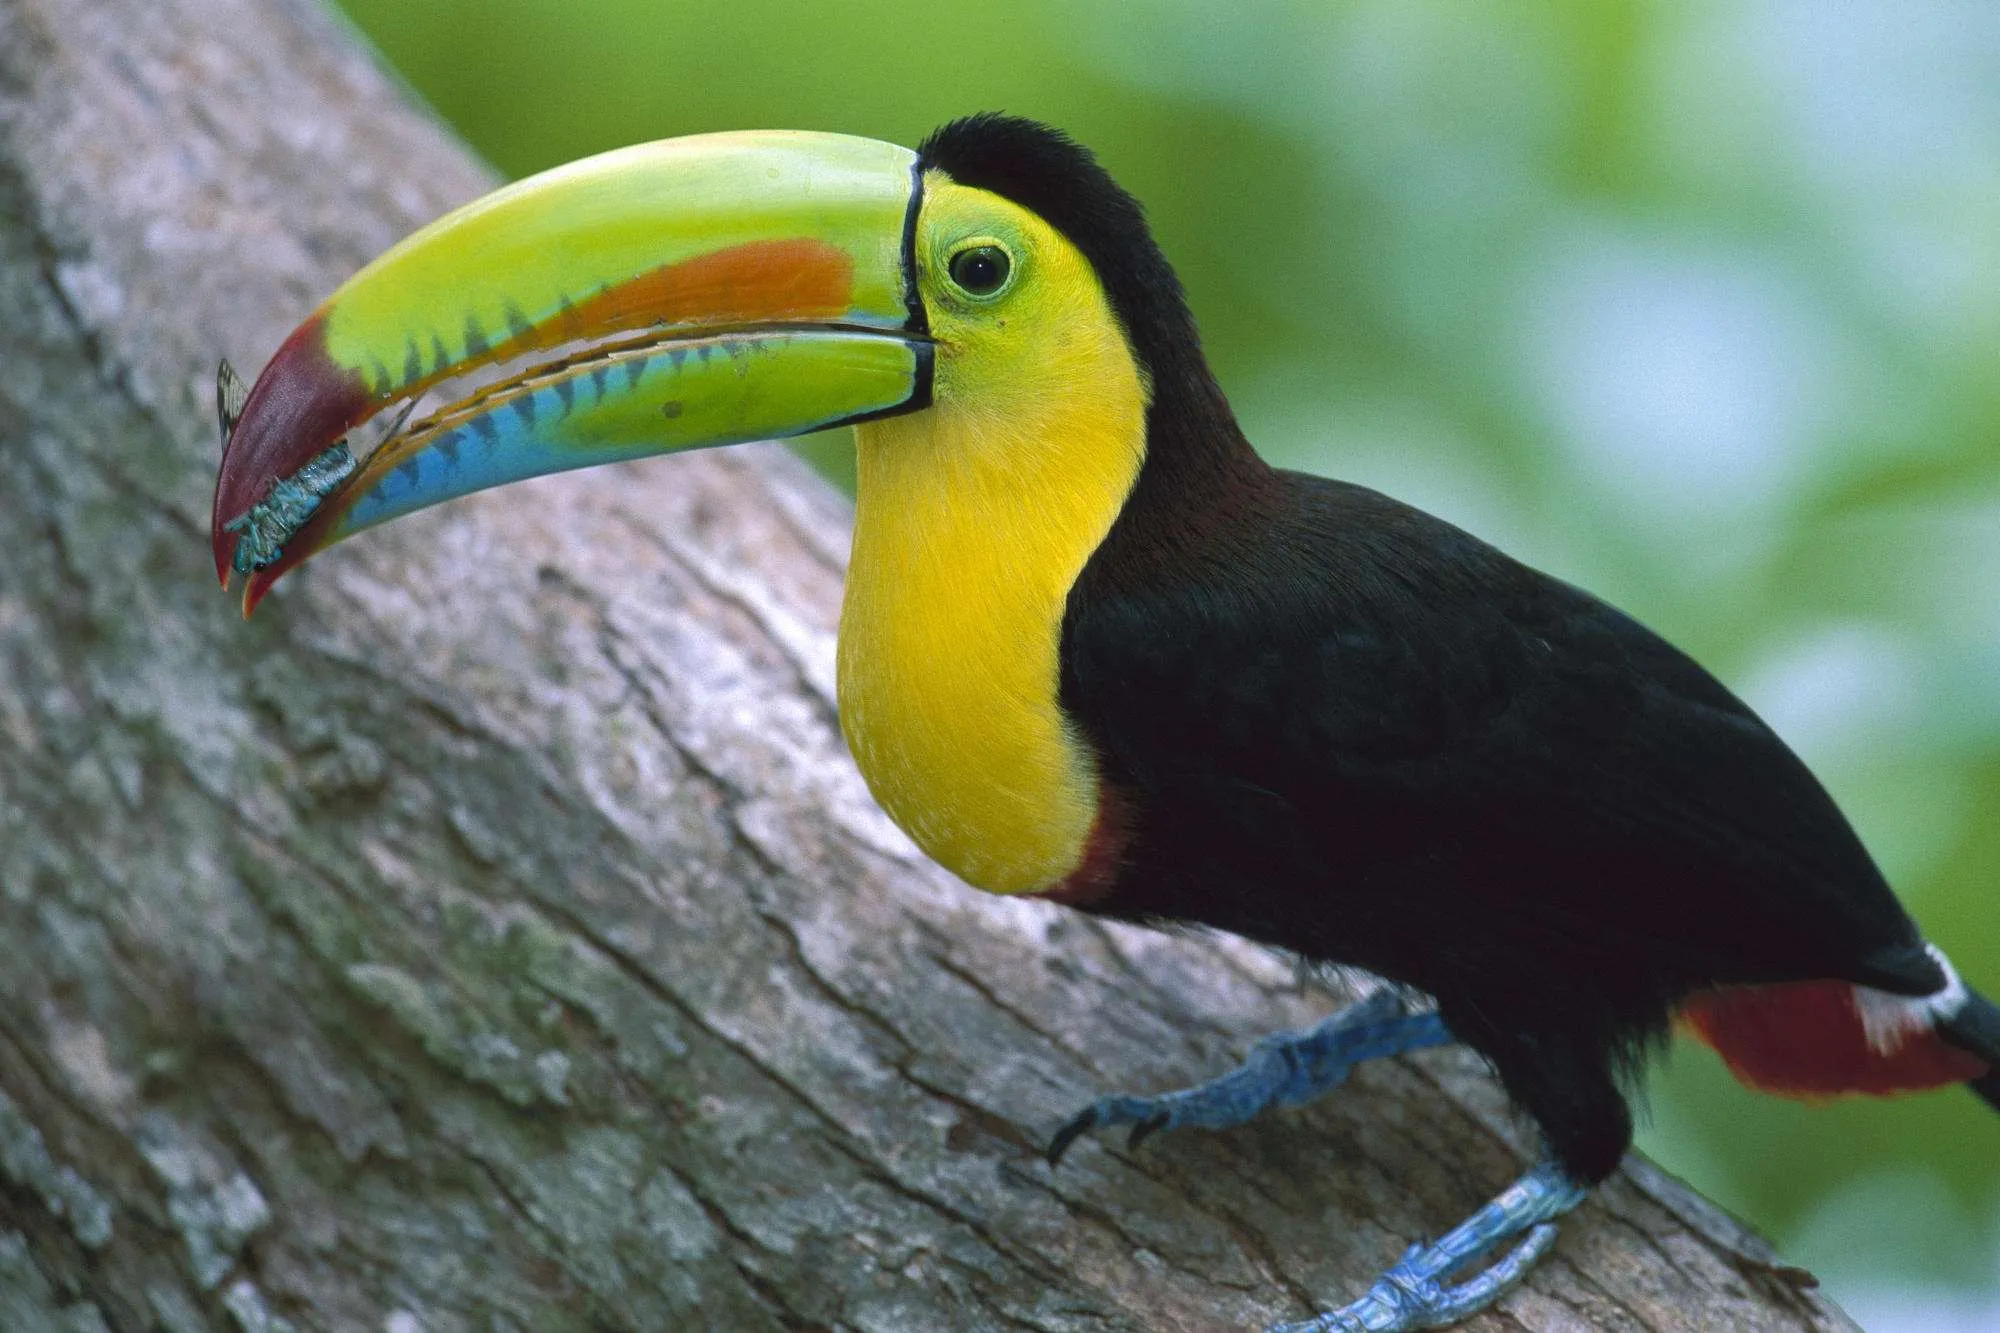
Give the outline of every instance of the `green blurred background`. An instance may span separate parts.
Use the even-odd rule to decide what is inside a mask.
[[[519,174],[625,142],[731,127],[816,127],[913,143],[938,121],[978,108],[1023,112],[1071,129],[1146,202],[1249,434],[1273,460],[1374,484],[1470,527],[1537,565],[1608,595],[1692,651],[1755,703],[1829,783],[1921,920],[1968,975],[2000,982],[2000,388],[2000,5],[1917,1],[1465,5],[1462,0],[1022,3],[597,0],[345,0],[345,9],[419,91],[504,173]],[[1653,1088],[1646,1149],[1769,1232],[1873,1329],[2000,1329],[2000,1123],[1966,1094],[1810,1108],[1743,1092],[1705,1051],[1681,1042]],[[845,439],[808,445],[835,477],[852,476]]]

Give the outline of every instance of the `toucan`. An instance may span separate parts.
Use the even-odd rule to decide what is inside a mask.
[[[1680,1025],[1755,1088],[1810,1098],[1966,1085],[2000,1107],[2000,1015],[1914,926],[1834,801],[1774,732],[1694,660],[1607,603],[1375,490],[1267,466],[1245,438],[1206,361],[1181,287],[1134,200],[1077,141],[1032,120],[984,113],[945,124],[915,149],[822,132],[749,132],[670,139],[593,156],[510,185],[423,228],[361,270],[290,335],[248,391],[225,367],[212,538],[219,576],[246,574],[245,614],[288,570],[342,538],[446,499],[534,474],[852,424],[858,455],[854,536],[837,649],[843,735],[879,804],[927,854],[979,890],[1044,897],[1111,918],[1216,928],[1384,983],[1314,1029],[1263,1041],[1242,1067],[1180,1092],[1102,1097],[1053,1136],[1050,1163],[1090,1130],[1228,1126],[1334,1088],[1357,1062],[1455,1041],[1483,1056],[1545,1146],[1518,1181],[1441,1239],[1412,1247],[1351,1303],[1286,1327],[1293,1332],[1438,1328],[1494,1302],[1554,1242],[1555,1222],[1616,1168],[1633,1138],[1629,1099],[1646,1059]]]

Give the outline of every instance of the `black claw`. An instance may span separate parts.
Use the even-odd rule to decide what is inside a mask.
[[[1101,1113],[1093,1106],[1078,1114],[1057,1131],[1046,1150],[1046,1160],[1052,1170],[1058,1167],[1062,1158],[1074,1142],[1098,1123]]]
[[[1128,1150],[1136,1150],[1144,1141],[1169,1124],[1170,1114],[1165,1111],[1159,1111],[1133,1126],[1128,1139],[1127,1146]]]

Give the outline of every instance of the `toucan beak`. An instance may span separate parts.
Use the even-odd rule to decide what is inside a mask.
[[[219,576],[246,572],[245,615],[285,572],[345,536],[447,499],[526,477],[643,456],[795,434],[928,405],[933,361],[910,250],[920,186],[909,149],[826,133],[757,132],[672,139],[588,158],[508,186],[429,225],[361,270],[286,340],[235,412],[225,367],[224,442],[211,534]]]

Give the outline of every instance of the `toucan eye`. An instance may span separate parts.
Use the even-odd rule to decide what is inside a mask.
[[[949,275],[955,285],[972,296],[988,296],[1000,290],[1006,283],[1011,270],[1011,258],[1005,250],[996,245],[987,244],[970,247],[954,255],[949,262]]]

